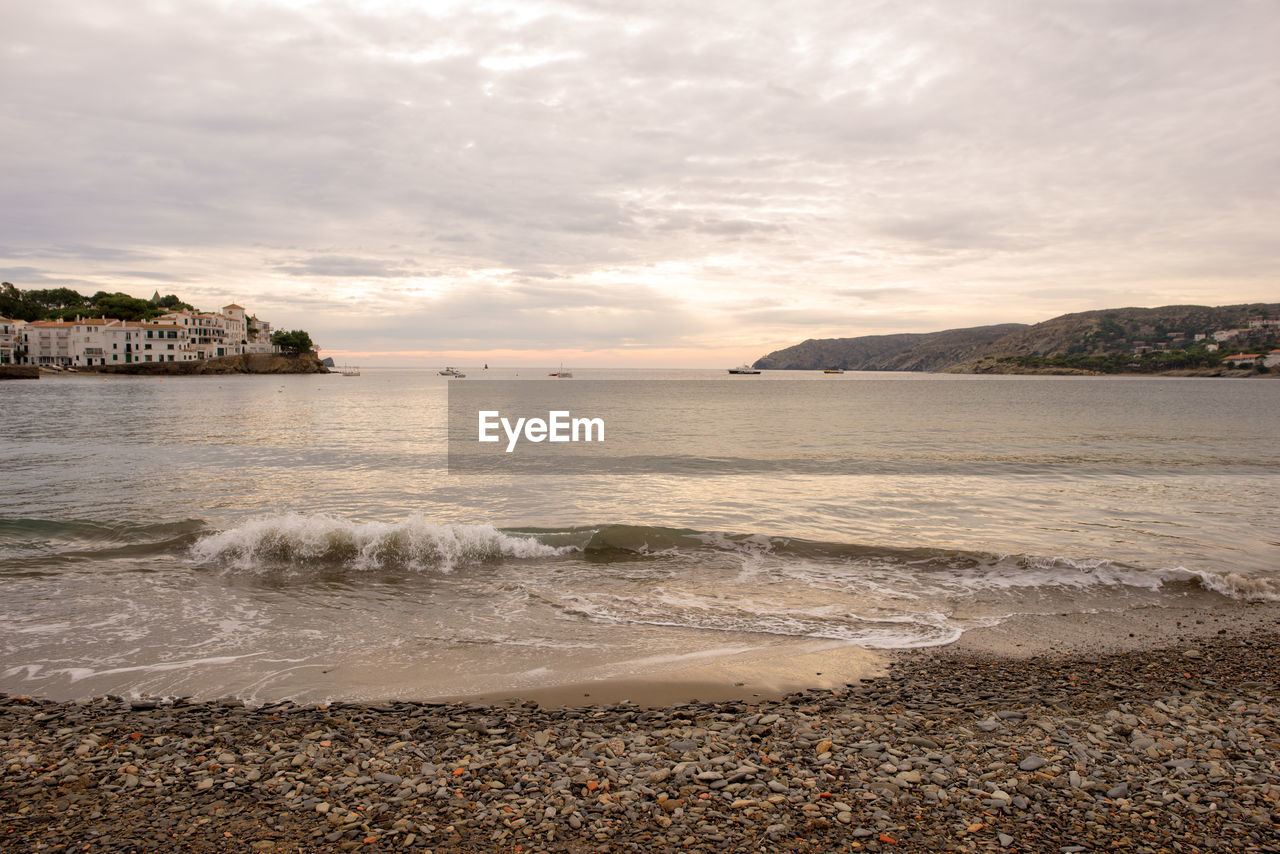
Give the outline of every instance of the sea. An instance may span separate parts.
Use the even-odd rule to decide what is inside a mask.
[[[250,702],[447,698],[554,687],[586,680],[660,676],[683,663],[807,643],[887,649],[935,646],[1014,617],[1197,607],[1226,610],[1280,597],[1280,381],[1203,378],[992,376],[859,372],[778,372],[731,377],[721,370],[575,370],[572,380],[547,377],[556,368],[463,367],[463,380],[418,368],[365,368],[360,375],[133,377],[83,374],[0,383],[0,692],[68,699],[98,696],[240,698]],[[640,438],[646,463],[615,457],[532,471],[497,463],[474,470],[450,464],[450,384],[497,381],[494,389],[527,382],[554,409],[561,397],[602,417],[605,441]]]

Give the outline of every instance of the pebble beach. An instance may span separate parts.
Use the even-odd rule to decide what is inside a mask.
[[[245,706],[241,701],[132,700],[110,697],[62,703],[16,696],[0,698],[4,769],[0,784],[0,848],[7,851],[512,851],[993,851],[1276,852],[1280,843],[1280,636],[1265,626],[1275,609],[1267,606],[1250,620],[1190,619],[1162,638],[1113,644],[1111,649],[1032,649],[1013,656],[974,644],[894,654],[885,673],[836,689],[802,691],[774,698],[669,704],[556,705],[531,701]]]

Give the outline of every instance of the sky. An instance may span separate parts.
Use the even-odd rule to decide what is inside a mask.
[[[407,0],[11,0],[0,5],[0,278],[21,287],[171,293],[208,310],[234,301],[280,328],[306,328],[327,355],[385,365],[463,364],[724,367],[809,338],[926,331],[1002,322],[1037,322],[1067,312],[1113,307],[1280,301],[1280,61],[1280,10],[1272,0],[1055,0],[700,2],[411,2]]]

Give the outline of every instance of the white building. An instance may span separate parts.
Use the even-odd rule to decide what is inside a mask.
[[[148,323],[156,324],[165,323],[175,324],[188,331],[192,351],[197,359],[204,359],[240,355],[246,352],[248,337],[245,310],[235,303],[224,307],[221,313],[172,312]]]
[[[198,357],[191,343],[190,329],[177,323],[153,320],[149,321],[116,321],[116,325],[105,330],[113,337],[109,361],[103,363],[168,362],[196,361]]]
[[[1223,361],[1233,367],[1251,367],[1264,358],[1262,354],[1254,353],[1250,354],[1241,354],[1224,357]]]
[[[78,318],[71,321],[38,321],[27,324],[20,336],[25,353],[20,362],[26,364],[67,367],[127,364],[138,362],[191,361],[197,358],[190,345],[190,335],[188,329],[173,323],[129,321],[106,318]]]
[[[279,352],[270,344],[271,324],[246,316],[244,307],[231,303],[219,313],[174,312],[147,321],[126,321],[108,318],[85,318],[27,323],[0,319],[0,361],[10,360],[24,364],[67,367],[156,362],[181,362],[240,355],[247,352]]]
[[[7,319],[0,317],[0,364],[17,364],[16,351],[20,351],[22,346],[21,335],[23,328],[28,324],[24,321]]]
[[[68,366],[72,364],[75,354],[72,347],[72,338],[78,322],[58,320],[56,321],[36,321],[28,323],[21,336],[24,353],[22,360],[23,364],[51,366]]]
[[[245,346],[245,353],[279,353],[279,348],[271,344],[270,340],[273,330],[271,324],[254,316],[247,318],[247,342]]]

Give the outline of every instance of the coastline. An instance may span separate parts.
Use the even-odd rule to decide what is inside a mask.
[[[126,364],[80,366],[70,370],[51,370],[43,367],[38,374],[42,377],[96,375],[121,375],[170,376],[248,374],[301,374],[332,373],[315,355],[289,356],[274,354],[255,353],[185,362],[137,362]]]
[[[949,647],[898,652],[888,657],[887,672],[841,686],[758,699],[643,706],[631,702],[565,706],[514,699],[478,702],[242,706],[238,701],[156,703],[115,699],[61,703],[18,698],[0,698],[6,741],[0,795],[0,838],[8,851],[82,843],[92,850],[289,851],[355,850],[720,851],[1151,850],[1268,850],[1280,832],[1280,638],[1274,630],[1275,603],[1259,603],[1242,612],[1181,609],[1138,615],[1118,637],[1107,615],[1086,615],[1073,633],[1060,632],[1066,620],[974,632]]]
[[[1069,367],[1024,367],[988,360],[941,369],[940,373],[987,375],[1127,377],[1189,377],[1198,378],[1259,379],[1274,378],[1280,375],[1274,371],[1264,373],[1251,369],[1215,368],[1193,368],[1158,371],[1141,371],[1109,373]]]

